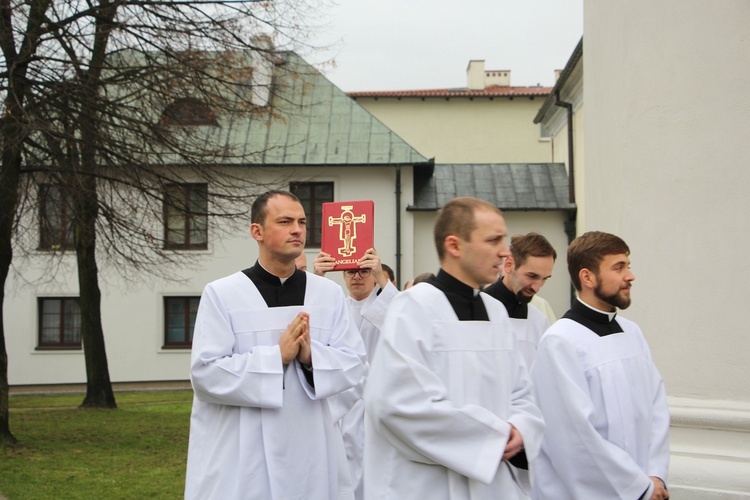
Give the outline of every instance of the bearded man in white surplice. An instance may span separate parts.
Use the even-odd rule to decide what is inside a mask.
[[[614,499],[663,500],[669,498],[666,482],[669,459],[668,435],[670,420],[663,380],[652,360],[648,345],[638,325],[618,315],[617,309],[626,309],[631,303],[630,293],[634,276],[630,269],[629,247],[621,238],[605,232],[587,232],[573,241],[568,250],[568,269],[579,296],[564,316],[549,328],[541,339],[531,374],[539,404],[548,425],[532,478],[533,498],[569,500],[601,498]]]

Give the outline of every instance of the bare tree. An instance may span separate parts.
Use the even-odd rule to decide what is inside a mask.
[[[0,5],[0,47],[5,65],[2,77],[3,102],[2,115],[0,122],[1,159],[0,170],[0,443],[14,443],[16,439],[11,432],[9,424],[9,391],[7,374],[8,361],[5,343],[4,321],[2,304],[5,296],[5,284],[12,259],[12,239],[13,225],[17,203],[23,145],[29,132],[25,122],[25,108],[31,84],[28,79],[29,67],[34,59],[42,37],[45,14],[52,0],[33,2],[26,8],[25,19],[17,23],[13,23],[13,13],[14,7],[9,0],[1,0]],[[22,34],[17,36],[14,31],[16,25],[22,25]]]
[[[116,407],[109,377],[100,308],[99,261],[120,270],[129,279],[138,275],[133,268],[149,276],[170,277],[166,263],[181,264],[191,259],[190,254],[168,250],[169,230],[162,230],[165,214],[176,218],[193,208],[172,188],[186,183],[205,184],[207,203],[199,204],[209,225],[220,219],[243,217],[253,194],[263,188],[248,175],[231,169],[232,165],[254,165],[263,152],[261,148],[232,140],[221,123],[241,119],[263,123],[275,115],[273,75],[286,70],[278,49],[301,47],[314,19],[314,6],[292,0],[267,2],[194,0],[157,1],[113,0],[21,1],[0,0],[0,37],[5,65],[0,75],[0,88],[4,93],[4,115],[0,124],[2,153],[0,239],[0,291],[4,289],[14,247],[19,252],[29,249],[11,237],[27,230],[18,222],[26,211],[37,211],[43,184],[57,186],[71,215],[71,228],[78,269],[83,340],[87,375],[87,393],[81,406]],[[10,436],[7,407],[8,385],[4,330],[0,331],[0,435]],[[50,260],[67,250],[63,241]]]

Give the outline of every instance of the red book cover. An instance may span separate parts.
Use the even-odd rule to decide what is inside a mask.
[[[370,200],[360,201],[331,202],[322,204],[322,235],[321,250],[331,255],[337,261],[333,270],[340,271],[351,269],[358,269],[357,263],[367,250],[374,247],[374,202]]]

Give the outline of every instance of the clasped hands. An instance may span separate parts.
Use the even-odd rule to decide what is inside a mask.
[[[516,428],[513,424],[510,424],[511,430],[509,438],[506,444],[505,450],[503,455],[502,460],[508,460],[523,450],[523,439],[521,434]]]
[[[285,331],[281,336],[279,342],[283,364],[290,364],[295,358],[299,360],[301,364],[308,366],[312,365],[310,332],[309,327],[309,314],[301,311],[287,327]]]

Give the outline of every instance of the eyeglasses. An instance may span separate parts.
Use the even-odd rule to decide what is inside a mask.
[[[371,269],[359,269],[357,270],[345,270],[344,273],[346,277],[352,278],[357,274],[359,274],[362,279],[369,277],[371,273]]]

